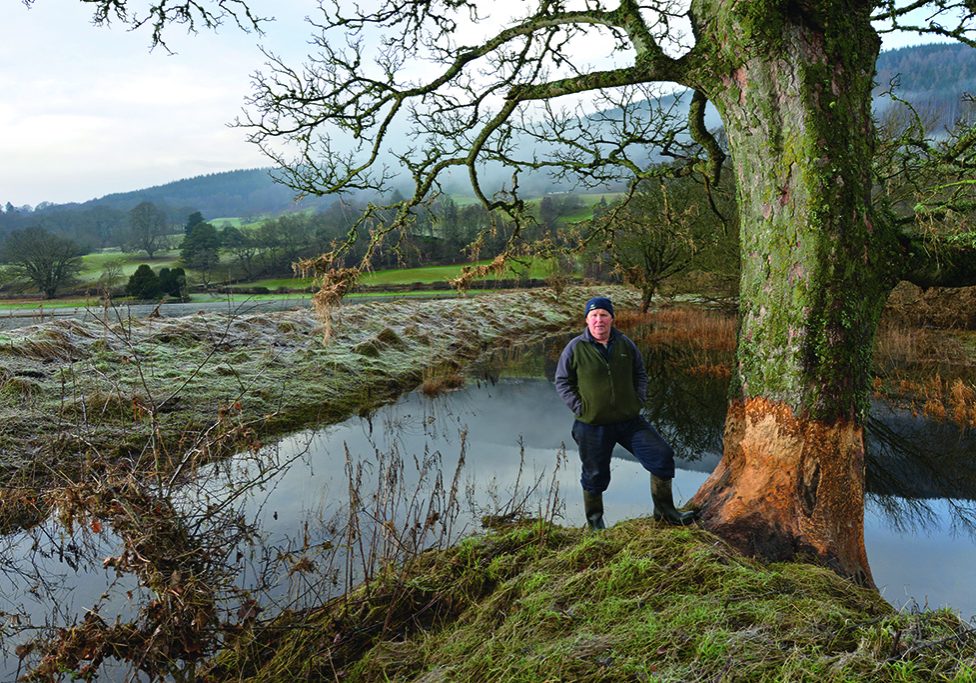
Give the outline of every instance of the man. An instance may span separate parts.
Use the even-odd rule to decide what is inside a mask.
[[[557,392],[576,417],[571,434],[578,445],[582,469],[581,481],[586,519],[590,529],[604,529],[602,492],[609,486],[611,452],[618,443],[632,453],[646,470],[650,472],[654,519],[677,525],[692,524],[695,512],[678,512],[674,505],[671,485],[675,470],[673,450],[639,413],[646,399],[647,376],[642,357],[634,342],[613,327],[614,308],[610,299],[596,296],[587,302],[585,308],[586,330],[568,343],[562,352],[556,369],[555,380]]]

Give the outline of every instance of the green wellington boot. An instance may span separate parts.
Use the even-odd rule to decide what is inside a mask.
[[[589,530],[602,530],[606,528],[603,519],[603,502],[601,493],[592,493],[584,489],[583,494],[584,510]]]
[[[654,520],[664,521],[672,525],[690,525],[694,520],[696,515],[695,511],[680,512],[675,508],[672,491],[672,479],[664,479],[651,474],[651,493],[654,506],[653,515]]]

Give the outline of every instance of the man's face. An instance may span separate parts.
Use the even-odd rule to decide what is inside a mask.
[[[613,318],[607,310],[597,308],[590,311],[586,316],[586,323],[591,336],[599,342],[604,342],[608,340],[612,326]]]

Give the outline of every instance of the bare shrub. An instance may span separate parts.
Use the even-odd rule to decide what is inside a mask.
[[[420,390],[425,396],[432,397],[463,387],[465,383],[465,379],[457,367],[453,366],[429,368],[425,370],[423,380],[420,386]]]

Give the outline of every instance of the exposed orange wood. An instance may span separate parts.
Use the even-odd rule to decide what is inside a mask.
[[[873,584],[863,541],[864,471],[863,427],[850,421],[838,421],[831,424],[797,417],[788,406],[759,397],[733,403],[726,418],[724,455],[722,461],[691,502],[700,509],[700,523],[748,554],[771,560],[814,559],[863,584]]]

